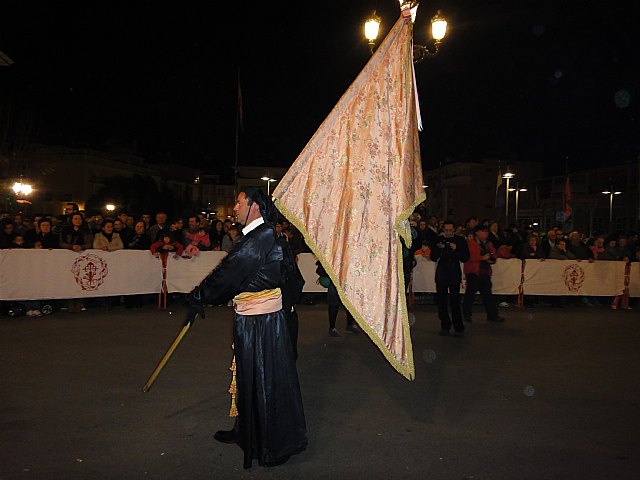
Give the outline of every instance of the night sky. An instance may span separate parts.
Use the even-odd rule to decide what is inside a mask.
[[[362,34],[362,22],[375,9],[383,19],[383,35],[399,17],[397,0],[318,2],[263,2],[262,7],[238,2],[126,2],[41,2],[5,1],[0,9],[0,49],[16,62],[0,69],[0,147],[5,154],[30,142],[135,152],[155,162],[170,161],[199,167],[211,173],[229,173],[234,162],[238,71],[243,95],[244,128],[239,137],[239,164],[289,167],[371,55]],[[440,8],[450,23],[450,32],[437,57],[415,66],[425,131],[420,134],[424,164],[427,169],[451,161],[498,157],[516,165],[518,161],[544,161],[549,174],[599,165],[637,161],[640,144],[638,115],[640,45],[628,2],[455,0],[422,2],[416,24],[415,43],[426,43],[429,19]]]

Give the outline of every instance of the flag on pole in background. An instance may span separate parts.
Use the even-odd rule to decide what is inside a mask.
[[[564,190],[563,197],[564,213],[566,220],[570,217],[572,213],[571,198],[571,193],[570,178],[567,174]]]
[[[501,170],[501,168],[499,165],[496,188],[495,193],[495,208],[501,208],[505,206],[506,187],[506,183],[504,181]]]
[[[346,307],[396,370],[408,379],[414,379],[414,367],[402,266],[401,236],[407,245],[412,244],[408,218],[418,204],[425,200],[418,134],[419,116],[412,55],[412,25],[410,15],[406,19],[404,13],[364,68],[333,109],[306,146],[273,193],[278,208],[301,233],[328,273]]]

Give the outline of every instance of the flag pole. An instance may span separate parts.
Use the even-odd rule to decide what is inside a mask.
[[[239,135],[241,120],[242,99],[241,95],[240,82],[240,70],[238,67],[237,78],[237,105],[236,109],[235,142],[234,174],[234,202],[237,197],[238,181],[238,170],[239,148]]]

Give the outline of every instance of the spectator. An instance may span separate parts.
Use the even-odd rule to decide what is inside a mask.
[[[18,235],[24,236],[27,230],[27,226],[24,224],[23,219],[23,215],[20,213],[16,213],[13,218],[14,230],[15,234]]]
[[[139,220],[135,225],[133,234],[129,237],[125,245],[125,249],[146,250],[150,250],[151,242],[145,232],[145,223],[143,220]]]
[[[316,272],[320,279],[326,279],[327,285],[327,297],[329,324],[329,335],[332,337],[339,337],[341,336],[336,327],[337,316],[341,305],[345,309],[347,317],[347,323],[346,328],[348,332],[358,334],[360,331],[359,327],[355,324],[355,319],[342,302],[339,296],[337,289],[319,260],[316,263],[317,267]]]
[[[145,226],[145,232],[150,228],[151,224],[151,218],[150,214],[145,212],[141,215],[140,220],[144,222]]]
[[[4,219],[1,224],[0,237],[0,248],[4,249],[7,248],[11,248],[15,236],[14,227],[13,223],[7,219]]]
[[[224,237],[224,231],[222,222],[219,220],[214,220],[211,228],[209,232],[209,237],[211,246],[211,250],[220,251],[222,246],[222,241]]]
[[[168,224],[168,218],[167,214],[163,211],[156,212],[156,223],[147,229],[146,233],[152,243],[160,241],[165,234],[171,235],[170,230],[170,224]]]
[[[140,220],[134,226],[133,234],[129,237],[125,247],[126,249],[141,250],[150,250],[151,243],[148,237],[145,233],[145,225],[144,221]],[[136,295],[128,295],[124,296],[125,308],[133,308],[131,307],[142,308],[146,294],[138,294]]]
[[[628,236],[626,235],[620,235],[618,238],[618,251],[621,259],[627,262],[632,262],[636,260],[634,253],[629,247]]]
[[[431,250],[429,246],[425,241],[421,247],[421,248],[415,251],[414,255],[415,257],[419,256],[423,256],[422,257],[430,260]]]
[[[71,223],[62,227],[59,243],[61,248],[69,249],[78,252],[92,248],[93,244],[93,235],[91,231],[84,221],[82,214],[78,213],[74,213],[71,217]]]
[[[490,221],[489,224],[488,242],[490,242],[496,250],[499,248],[502,243],[499,223],[496,221]]]
[[[176,258],[182,255],[183,249],[183,245],[179,242],[173,239],[173,238],[168,232],[162,235],[161,239],[151,244],[150,250],[156,257],[160,257],[160,253],[175,253],[174,257]]]
[[[117,232],[114,232],[114,221],[111,219],[106,219],[102,222],[101,231],[94,236],[93,244],[93,248],[97,250],[110,251],[115,251],[123,249],[124,245],[122,240]]]
[[[617,246],[617,242],[616,238],[612,236],[612,237],[607,237],[604,250],[599,258],[601,260],[622,260],[619,250]]]
[[[61,248],[71,250],[78,253],[93,247],[93,235],[89,227],[85,224],[84,219],[81,213],[77,212],[70,215],[71,223],[63,226],[60,235],[59,244]],[[82,299],[71,299],[68,308],[72,312],[86,311],[86,307]],[[62,307],[63,310],[68,307]]]
[[[240,238],[240,228],[236,225],[232,225],[226,235],[224,236],[221,249],[226,252],[229,253],[236,244]],[[284,238],[288,238],[285,234]],[[291,246],[288,247],[291,248]]]
[[[528,237],[527,242],[523,247],[520,256],[520,258],[524,260],[533,259],[542,259],[546,258],[538,245],[538,238],[536,234],[532,234]]]
[[[118,233],[125,246],[128,241],[129,237],[133,234],[133,229],[128,226],[126,222],[127,216],[126,214],[122,214],[114,219],[114,231]],[[124,217],[124,220],[121,218]]]
[[[557,260],[575,260],[576,256],[573,252],[567,249],[566,241],[563,239],[559,239],[554,247],[552,247],[549,253],[549,258]]]
[[[604,254],[605,248],[604,244],[605,240],[603,235],[599,234],[595,236],[593,245],[590,248],[591,251],[595,260],[601,260]]]
[[[193,256],[198,256],[201,250],[208,250],[210,246],[209,236],[206,232],[204,228],[199,227],[198,232],[194,235],[187,233],[185,237],[189,238],[189,242],[186,246],[184,252],[184,256],[190,258]]]
[[[466,290],[463,302],[463,316],[465,321],[472,322],[472,308],[476,292],[480,293],[487,316],[487,321],[502,322],[506,320],[498,314],[498,309],[496,301],[492,293],[492,285],[491,281],[492,269],[491,265],[495,263],[495,259],[496,251],[493,245],[488,241],[489,231],[487,226],[481,224],[475,227],[474,239],[468,240],[469,256],[469,260],[465,262],[463,267],[466,278]]]
[[[104,219],[101,213],[94,213],[88,220],[88,225],[94,235],[100,232],[101,231],[101,227]]]
[[[554,247],[556,242],[556,233],[554,229],[550,229],[547,233],[546,237],[542,240],[540,244],[541,254],[544,258],[549,258],[549,253],[552,247]]]
[[[38,227],[39,232],[36,235],[32,244],[32,248],[39,249],[55,249],[60,248],[59,243],[59,237],[52,232],[51,220],[46,217],[39,220]]]
[[[437,262],[435,275],[436,291],[436,300],[438,307],[438,315],[441,322],[441,329],[439,335],[448,337],[452,324],[454,328],[454,336],[462,337],[465,329],[460,308],[460,287],[462,279],[460,264],[466,262],[469,258],[468,244],[465,238],[454,235],[454,223],[446,220],[443,225],[443,233],[431,245],[430,259]],[[451,317],[449,314],[448,303],[451,307]]]
[[[587,260],[593,263],[594,259],[593,253],[582,240],[580,232],[573,230],[569,235],[569,242],[567,246],[570,251],[574,254],[577,260]]]

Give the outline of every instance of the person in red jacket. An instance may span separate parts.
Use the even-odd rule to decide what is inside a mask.
[[[497,303],[492,293],[492,284],[491,279],[492,269],[491,265],[496,263],[496,250],[492,244],[487,240],[489,233],[488,226],[481,224],[474,228],[474,237],[468,240],[469,254],[469,260],[464,263],[463,270],[466,277],[466,290],[463,302],[463,319],[468,322],[472,322],[472,307],[476,292],[480,293],[487,316],[488,321],[502,322],[506,319],[499,317]]]
[[[176,258],[177,257],[181,256],[184,248],[182,244],[174,239],[168,234],[163,234],[161,239],[153,243],[150,247],[150,252],[159,257],[160,253],[174,253]]]

